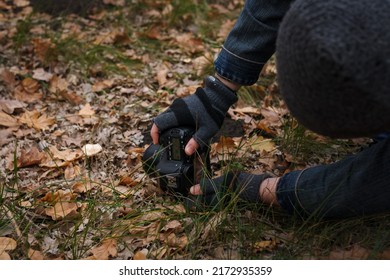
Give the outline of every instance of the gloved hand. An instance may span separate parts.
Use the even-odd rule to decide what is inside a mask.
[[[233,197],[237,196],[242,199],[252,203],[258,203],[261,201],[259,191],[261,183],[266,179],[273,177],[272,175],[265,173],[257,175],[241,172],[229,172],[221,176],[213,179],[207,178],[202,178],[199,184],[203,194],[198,196],[197,200],[207,205],[214,206],[218,204],[225,205]]]
[[[222,125],[225,116],[230,106],[234,104],[238,99],[235,92],[227,87],[223,83],[213,76],[210,76],[205,79],[205,86],[202,88],[198,88],[194,94],[181,98],[176,99],[167,110],[159,115],[154,119],[154,123],[160,132],[173,127],[184,126],[194,127],[197,130],[193,137],[197,144],[201,146],[207,145],[210,139],[218,132]]]

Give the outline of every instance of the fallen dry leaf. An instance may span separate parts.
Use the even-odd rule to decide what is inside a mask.
[[[15,249],[17,245],[16,241],[14,239],[6,237],[0,237],[0,260],[10,260],[11,258],[9,254],[5,251],[10,251]]]
[[[6,113],[10,114],[14,113],[15,109],[21,109],[26,107],[28,105],[24,103],[17,100],[0,100],[0,108]]]
[[[3,69],[0,76],[1,79],[5,84],[10,91],[13,91],[15,87],[16,83],[15,74],[10,71],[6,69]]]
[[[275,239],[270,239],[272,240],[267,240],[259,241],[254,244],[254,249],[256,252],[260,252],[265,250],[268,251],[272,251],[277,245],[277,243]]]
[[[114,80],[102,80],[104,81],[100,81],[96,82],[92,87],[92,90],[95,92],[99,92],[104,90],[107,89],[111,88],[114,84]]]
[[[44,260],[44,256],[42,252],[37,250],[31,249],[31,247],[28,251],[28,258],[32,260]]]
[[[14,127],[14,128],[19,126],[17,119],[1,111],[0,112],[0,126],[11,127],[11,128]]]
[[[35,110],[33,111],[27,111],[19,118],[19,122],[25,124],[29,127],[34,128],[38,130],[46,130],[50,128],[54,123],[55,125],[55,118],[48,117],[46,114],[42,114]]]
[[[234,140],[230,137],[221,136],[218,142],[215,146],[215,151],[219,154],[229,153],[233,153],[237,151],[237,147]]]
[[[48,56],[55,48],[56,47],[55,44],[52,43],[50,39],[36,38],[32,39],[32,41],[35,53],[40,62],[45,63]]]
[[[0,147],[1,147],[6,144],[12,141],[13,141],[12,133],[12,129],[2,129],[4,130],[0,130]]]
[[[42,200],[40,201],[47,202],[48,202],[52,204],[59,202],[63,202],[68,201],[68,202],[74,199],[76,195],[75,195],[69,190],[59,190],[55,192],[53,192],[51,191],[46,193],[44,197],[40,199]]]
[[[49,149],[50,157],[47,157],[47,159],[54,160],[60,160],[66,162],[71,162],[76,160],[82,157],[83,155],[82,151],[78,149],[74,150],[72,149],[68,149],[58,150],[56,146],[50,146]],[[41,166],[44,166],[51,167],[47,165],[47,162],[43,162]]]
[[[138,251],[134,254],[133,259],[134,260],[145,260],[147,259],[146,254],[147,256],[147,249],[143,249],[143,250]]]
[[[110,256],[114,258],[117,254],[117,240],[115,239],[106,239],[104,240],[103,240],[101,245],[92,249],[91,250],[91,254],[92,252],[94,258],[98,260],[108,260]]]
[[[21,83],[22,86],[24,90],[28,93],[33,94],[37,92],[40,87],[40,85],[38,81],[32,78],[28,77],[24,79],[23,79]]]
[[[69,164],[66,168],[64,172],[64,175],[65,179],[70,180],[75,178],[81,175],[81,170],[80,166],[77,165]]]
[[[78,113],[78,115],[88,117],[95,115],[95,111],[94,111],[89,103],[88,103],[82,107],[82,108]]]
[[[29,6],[30,5],[30,1],[26,0],[13,0],[15,6],[20,8]]]
[[[271,140],[273,139],[265,139],[264,137],[260,136],[255,136],[248,140],[248,145],[254,150],[256,150],[262,152],[271,152],[275,150],[276,148],[275,143]]]
[[[184,33],[176,36],[175,35],[175,39],[179,46],[184,50],[190,53],[203,52],[204,48],[202,40],[198,38],[195,38],[193,34],[191,33]]]
[[[160,240],[164,242],[168,245],[172,247],[176,247],[181,249],[185,248],[188,244],[188,238],[186,235],[182,234],[181,236],[177,236],[176,234],[172,232],[173,233],[163,234],[165,233],[160,234]]]
[[[71,214],[75,214],[78,208],[77,204],[72,202],[60,202],[62,201],[55,203],[54,207],[49,207],[45,209],[45,214],[49,216],[54,220],[60,220],[67,216]]]
[[[38,80],[48,82],[52,79],[53,75],[52,73],[47,72],[42,68],[38,68],[33,71],[33,75],[32,78]]]
[[[0,237],[0,252],[14,250],[16,248],[17,244],[17,243],[14,239],[7,237]]]
[[[94,186],[89,180],[85,180],[85,181],[76,182],[72,187],[73,192],[78,193],[85,193],[92,189]]]
[[[163,232],[175,232],[177,233],[182,231],[183,229],[182,224],[177,220],[171,220],[173,221],[169,221],[161,230]]]
[[[17,162],[17,167],[21,168],[35,165],[39,165],[46,157],[45,153],[39,151],[37,147],[33,146],[28,152],[24,148],[21,152],[21,155],[18,157]]]

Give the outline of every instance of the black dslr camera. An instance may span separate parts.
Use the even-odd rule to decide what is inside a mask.
[[[179,194],[184,196],[188,196],[190,187],[199,182],[200,178],[205,171],[210,171],[209,147],[200,148],[192,157],[185,154],[184,148],[195,132],[195,130],[189,127],[179,127],[166,130],[159,137],[159,145],[152,144],[144,152],[142,160],[144,170],[149,176],[156,177],[162,190],[173,193]]]

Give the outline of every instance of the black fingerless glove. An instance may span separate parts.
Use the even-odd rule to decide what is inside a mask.
[[[218,132],[222,125],[225,116],[228,110],[238,99],[235,92],[227,87],[221,82],[213,76],[210,76],[205,79],[205,84],[204,88],[198,88],[194,94],[183,98],[176,99],[166,111],[157,116],[154,120],[154,122],[161,131],[174,127],[185,126],[195,127],[196,131],[193,137],[200,146],[206,145],[213,136]]]
[[[242,172],[227,172],[229,173],[213,179],[206,178],[202,178],[200,182],[201,189],[203,194],[200,196],[199,200],[207,205],[214,206],[218,204],[226,204],[234,195],[246,201],[253,203],[258,203],[261,201],[259,191],[260,185],[264,179],[274,177],[266,173],[260,175],[256,175]]]

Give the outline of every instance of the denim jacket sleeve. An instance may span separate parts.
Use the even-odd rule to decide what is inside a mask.
[[[278,27],[293,0],[246,0],[244,7],[235,25],[229,34],[215,62],[215,70],[221,76],[240,85],[250,85],[256,82],[264,65],[274,53]]]

